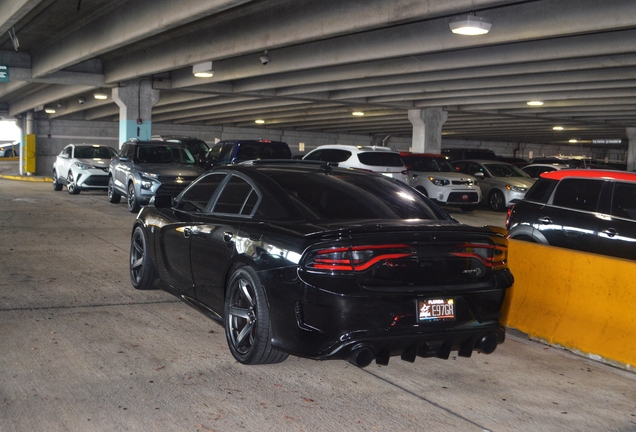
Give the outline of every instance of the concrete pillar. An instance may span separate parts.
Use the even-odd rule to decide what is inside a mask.
[[[408,117],[413,126],[412,152],[417,153],[441,153],[441,144],[442,128],[449,114],[441,108],[437,107],[431,108],[408,110]]]
[[[152,81],[147,79],[128,82],[124,87],[113,88],[112,93],[112,98],[116,102],[120,109],[119,124],[119,136],[120,146],[129,139],[133,138],[137,138],[141,140],[151,140],[151,119],[153,106],[159,101],[160,95],[159,90],[152,88]]]
[[[632,127],[628,127],[626,130],[626,134],[628,139],[627,162],[627,171],[631,171],[636,170],[636,128]]]
[[[24,160],[25,134],[35,134],[35,129],[33,111],[27,111],[25,119],[21,119],[21,121],[16,123],[21,129],[20,140],[19,163],[19,171],[20,175],[25,175],[24,164]]]

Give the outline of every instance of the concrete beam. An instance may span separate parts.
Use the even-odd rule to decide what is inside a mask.
[[[41,3],[45,0],[12,0],[10,1],[4,1],[0,3],[0,34],[5,34],[21,19]]]
[[[56,102],[62,99],[81,94],[89,91],[94,88],[91,86],[72,86],[50,85],[41,90],[27,96],[11,104],[10,111],[10,115],[13,116],[32,110],[38,106]]]

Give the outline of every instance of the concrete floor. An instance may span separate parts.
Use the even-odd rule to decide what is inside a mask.
[[[387,367],[373,364],[362,370],[344,361],[316,361],[293,357],[278,365],[251,367],[236,364],[227,348],[222,328],[164,291],[135,292],[130,283],[128,272],[129,235],[134,217],[123,204],[108,204],[105,192],[84,192],[77,196],[52,191],[51,184],[0,179],[0,321],[0,431],[232,431],[236,430],[317,431],[423,430],[432,431],[636,431],[636,374],[531,341],[521,333],[510,332],[506,342],[490,355],[475,355],[471,358],[417,359],[413,365],[394,357]],[[488,218],[488,212],[475,211],[460,218]],[[502,215],[491,215],[498,224]]]

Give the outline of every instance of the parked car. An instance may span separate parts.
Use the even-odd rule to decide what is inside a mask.
[[[336,144],[330,145],[321,145],[311,151],[303,157],[303,160],[308,160],[330,162],[337,163],[339,167],[346,168],[355,168],[373,172],[381,173],[389,177],[394,178],[403,182],[409,184],[408,172],[398,152],[386,147],[372,146],[360,146]]]
[[[171,135],[153,135],[151,140],[163,141],[173,143],[181,143],[186,147],[195,158],[196,162],[202,165],[205,164],[206,157],[210,149],[206,142],[195,137],[191,137]]]
[[[481,160],[497,160],[497,157],[493,150],[488,149],[466,148],[450,148],[448,149],[442,149],[441,154],[443,155],[451,162],[458,160],[478,159]]]
[[[130,254],[131,284],[138,289],[162,288],[223,323],[230,352],[242,364],[278,363],[290,354],[317,359],[347,359],[362,368],[372,362],[387,364],[392,355],[414,362],[415,356],[447,358],[452,350],[467,358],[474,351],[490,353],[504,340],[505,330],[498,320],[506,292],[514,280],[507,267],[507,242],[504,235],[486,228],[462,225],[406,184],[381,175],[291,159],[287,161],[263,161],[217,167],[202,175],[177,197],[158,195],[152,204],[142,209],[133,225]]]
[[[521,168],[530,164],[531,163],[527,160],[523,158],[515,157],[497,156],[496,160],[503,162],[509,163],[518,167]]]
[[[529,188],[533,185],[536,180],[531,178],[524,172],[514,165],[502,162],[486,160],[462,160],[453,163],[457,171],[474,176],[479,180],[479,184],[483,195],[491,209],[495,211],[504,211],[511,205],[521,200]]]
[[[99,189],[107,189],[108,185],[108,171],[111,158],[117,154],[116,150],[112,147],[93,144],[69,144],[58,154],[53,164],[52,172],[53,178],[53,189],[56,191],[61,191],[65,185],[69,194],[79,194],[82,190]]]
[[[471,211],[475,209],[481,200],[481,190],[475,177],[458,172],[454,168],[442,154],[422,154],[406,152],[399,153],[407,168],[410,184],[429,198],[442,205],[458,206],[465,211]]]
[[[577,170],[560,170],[542,174],[523,200],[510,209],[506,223],[510,238],[636,260],[636,179],[636,173],[605,170]]]
[[[540,175],[545,172],[549,172],[564,169],[568,169],[571,167],[567,164],[559,163],[535,163],[522,167],[521,169],[532,178],[539,178]]]
[[[18,143],[10,144],[12,143],[8,143],[6,144],[0,145],[0,157],[18,157],[19,155],[19,150],[20,144]]]
[[[132,140],[123,144],[119,153],[111,160],[108,175],[108,200],[112,203],[119,203],[122,196],[127,197],[127,204],[129,212],[137,212],[142,205],[146,205],[159,192],[177,195],[196,178],[204,172],[204,168],[196,164],[195,158],[184,144],[159,141],[146,141]]]
[[[207,154],[207,167],[238,163],[249,160],[266,159],[292,159],[292,153],[287,143],[278,141],[264,140],[224,140],[215,144]]]

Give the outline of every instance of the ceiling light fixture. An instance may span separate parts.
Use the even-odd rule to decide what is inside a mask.
[[[449,27],[452,33],[456,34],[473,36],[474,35],[482,35],[488,33],[490,30],[492,25],[491,20],[486,18],[477,16],[473,13],[456,17],[449,22]]]
[[[46,109],[44,109],[47,114],[52,114],[56,112],[55,108],[48,106],[46,107],[44,108]]]
[[[532,100],[534,101],[528,101],[527,104],[529,106],[540,106],[544,105],[544,102],[536,100]]]
[[[207,61],[209,62],[205,62],[193,65],[192,70],[194,76],[201,78],[208,78],[213,76],[214,74],[212,61]]]
[[[100,100],[104,100],[108,98],[108,95],[100,90],[101,91],[97,91],[99,92],[94,93],[94,98]]]
[[[360,111],[355,111],[351,113],[353,114],[351,115],[356,116],[364,116],[364,112]]]
[[[576,139],[571,139],[570,138],[569,143],[576,143],[579,141]]]
[[[259,119],[255,120],[255,123],[258,124],[264,124],[265,122],[265,121],[261,119]]]
[[[553,130],[555,130],[560,131],[565,129],[561,126],[555,126],[554,125]]]

